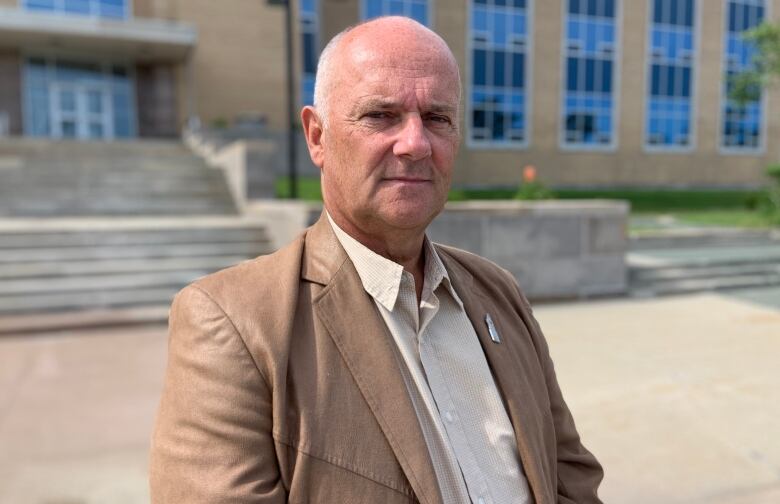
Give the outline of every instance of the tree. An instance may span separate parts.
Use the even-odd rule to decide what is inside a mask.
[[[756,52],[753,59],[754,68],[731,76],[730,84],[730,97],[740,105],[760,99],[762,89],[775,83],[780,77],[780,23],[765,22],[755,28],[746,32],[743,36],[745,40],[755,44]]]

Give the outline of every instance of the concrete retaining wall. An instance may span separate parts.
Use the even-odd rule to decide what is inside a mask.
[[[513,273],[527,296],[535,300],[574,298],[623,294],[627,289],[627,270],[625,257],[628,247],[627,225],[629,206],[626,202],[601,200],[573,201],[556,201],[534,202],[506,201],[480,201],[449,203],[444,211],[430,226],[429,235],[434,241],[464,249],[490,259]],[[269,231],[278,248],[319,217],[321,204],[265,201],[251,204],[246,210],[270,221]]]
[[[502,201],[498,202],[465,202],[448,204],[446,209],[430,226],[429,235],[434,241],[455,246],[470,251],[494,261],[514,274],[526,295],[533,299],[573,298],[621,294],[627,290],[627,272],[625,256],[628,247],[627,222],[629,207],[627,203],[616,201],[553,201],[531,202]]]

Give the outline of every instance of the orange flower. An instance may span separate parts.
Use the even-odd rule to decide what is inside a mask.
[[[532,165],[526,165],[523,170],[523,183],[531,183],[535,182],[537,177],[536,168]]]

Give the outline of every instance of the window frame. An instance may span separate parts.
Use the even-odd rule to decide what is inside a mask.
[[[304,102],[303,90],[304,78],[306,73],[304,70],[305,63],[304,32],[303,30],[301,2],[296,2],[297,13],[298,37],[300,63],[297,94],[298,109],[300,109],[308,104]],[[314,42],[316,51],[314,76],[316,86],[316,68],[318,64],[319,55],[322,49],[321,44],[321,25],[320,27],[322,3],[321,0],[314,0],[316,11],[314,15]],[[313,92],[312,94],[312,106],[313,104]]]
[[[725,145],[723,132],[726,101],[726,84],[727,56],[726,52],[728,41],[729,13],[728,5],[731,0],[722,0],[721,4],[723,10],[721,30],[720,84],[720,88],[718,107],[717,138],[718,154],[728,156],[741,156],[762,157],[766,155],[767,149],[768,117],[769,113],[769,94],[766,89],[762,89],[761,110],[761,121],[759,133],[759,143],[758,147],[734,146]],[[764,20],[771,20],[773,14],[771,1],[764,0]]]
[[[26,12],[45,14],[61,15],[78,17],[92,19],[98,19],[102,21],[113,21],[118,22],[130,20],[134,18],[133,0],[123,0],[124,4],[124,9],[122,17],[116,18],[112,17],[102,16],[96,11],[96,6],[99,5],[99,0],[86,0],[89,4],[90,12],[86,14],[66,12],[64,8],[64,0],[53,0],[54,8],[50,10],[46,9],[36,9],[27,7],[30,0],[20,0],[19,4],[20,8]]]
[[[468,0],[467,5],[466,46],[465,105],[462,121],[463,129],[466,133],[466,147],[470,150],[498,150],[521,151],[528,150],[532,144],[533,120],[533,92],[534,58],[535,0],[526,0],[527,38],[525,53],[525,100],[523,112],[525,116],[524,140],[520,141],[507,140],[503,141],[473,139],[471,132],[471,118],[473,110],[473,106],[471,97],[473,89],[472,77],[473,65],[473,52],[474,48],[471,34],[474,0]]]
[[[694,152],[698,149],[698,141],[699,93],[701,64],[701,22],[702,0],[693,0],[694,4],[693,34],[694,46],[691,77],[691,93],[690,141],[687,146],[673,146],[662,144],[648,144],[650,92],[652,88],[652,32],[654,21],[654,0],[647,1],[648,9],[648,21],[646,31],[646,37],[644,93],[644,100],[642,138],[643,152],[650,154],[686,154]]]
[[[558,135],[558,147],[561,152],[602,152],[613,153],[618,150],[620,126],[622,92],[621,79],[623,48],[623,19],[624,13],[623,0],[615,0],[615,45],[612,63],[613,84],[612,89],[613,104],[611,116],[613,134],[609,144],[590,144],[580,143],[572,144],[566,142],[566,112],[567,74],[568,8],[568,0],[561,0],[561,55],[559,88]]]
[[[435,0],[426,0],[427,12],[426,14],[428,19],[428,22],[426,26],[432,29],[435,26],[434,13],[435,10],[433,4]],[[368,20],[367,16],[367,2],[371,0],[360,0],[359,5],[359,17],[360,21],[364,21]],[[384,3],[389,0],[387,0],[378,0]],[[383,16],[390,14],[382,14]],[[400,0],[405,1],[407,0]]]
[[[111,76],[111,67],[115,65],[123,65],[127,70],[127,77],[130,88],[130,134],[126,137],[117,136],[112,124],[112,137],[95,140],[89,140],[95,142],[118,141],[130,141],[139,139],[139,116],[137,96],[137,78],[135,64],[132,60],[121,58],[113,59],[105,57],[90,58],[79,52],[63,50],[41,52],[27,49],[20,51],[19,65],[20,69],[22,134],[26,137],[34,138],[53,139],[52,132],[52,125],[49,124],[47,135],[43,136],[34,134],[32,127],[27,69],[27,64],[30,59],[37,58],[44,60],[46,69],[47,81],[50,85],[54,80],[52,76],[56,74],[55,70],[58,60],[65,59],[97,64],[103,80]],[[111,118],[113,122],[115,115],[112,102]],[[109,90],[113,90],[113,86],[110,82],[102,82],[109,86]],[[53,120],[49,116],[49,121]]]

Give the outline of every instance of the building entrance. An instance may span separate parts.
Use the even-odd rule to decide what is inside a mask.
[[[77,139],[85,140],[90,139],[96,140],[113,138],[112,117],[110,94],[108,86],[97,83],[54,82],[50,86],[50,98],[52,125],[52,136],[56,138]]]

